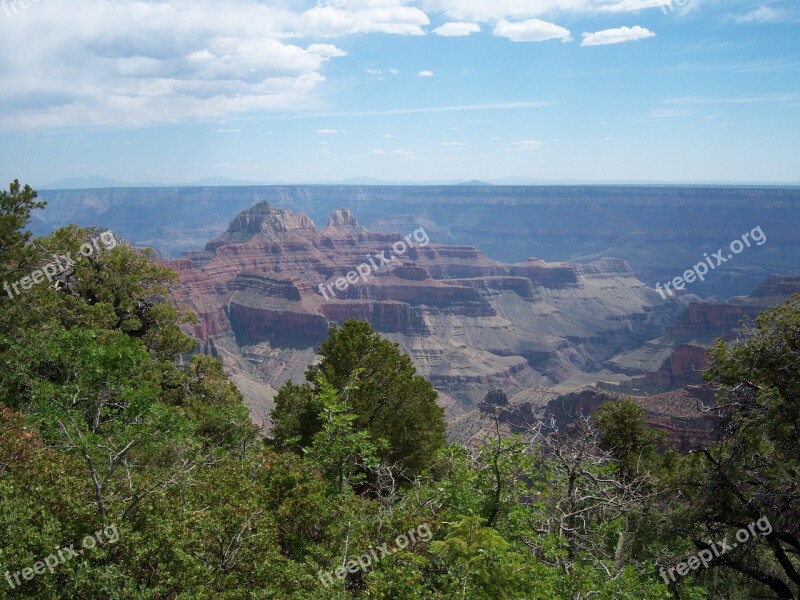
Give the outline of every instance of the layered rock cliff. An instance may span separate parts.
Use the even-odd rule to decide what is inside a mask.
[[[753,245],[701,282],[692,283],[689,293],[726,298],[749,293],[771,273],[793,274],[800,261],[800,245],[795,228],[800,219],[800,188],[625,186],[318,186],[288,186],[149,188],[43,191],[40,196],[49,203],[46,211],[35,211],[31,227],[38,236],[70,223],[89,226],[101,223],[137,245],[148,245],[177,257],[184,250],[201,248],[210,238],[218,236],[238,213],[259,202],[307,214],[320,225],[326,222],[331,211],[348,205],[363,224],[375,232],[408,232],[422,225],[439,243],[476,245],[493,258],[514,263],[534,255],[548,261],[567,260],[584,263],[603,257],[621,258],[632,266],[638,278],[651,286],[671,280],[719,248],[724,250],[731,242],[759,225],[767,238],[763,246]],[[346,226],[346,214],[334,217],[333,227]]]
[[[534,258],[514,265],[494,261],[473,246],[438,244],[423,227],[401,233],[377,233],[366,230],[346,208],[333,211],[325,228],[318,230],[308,216],[260,203],[237,215],[227,230],[200,251],[189,252],[171,264],[182,278],[177,297],[195,310],[200,318],[192,333],[223,360],[253,407],[262,415],[268,411],[272,392],[288,378],[299,381],[331,324],[354,318],[369,321],[376,330],[398,342],[441,393],[441,399],[452,418],[473,408],[490,389],[501,387],[511,393],[537,385],[552,385],[575,375],[604,370],[612,357],[661,334],[683,308],[681,302],[666,302],[636,278],[626,262],[607,258],[587,264],[545,262]]]

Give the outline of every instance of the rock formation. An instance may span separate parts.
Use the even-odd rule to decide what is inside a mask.
[[[182,278],[177,297],[197,312],[199,320],[192,334],[221,357],[261,421],[268,411],[272,392],[287,379],[302,380],[305,367],[315,359],[315,348],[326,336],[329,326],[353,318],[369,321],[376,330],[397,342],[438,390],[450,418],[473,409],[489,390],[500,387],[511,394],[528,387],[558,383],[575,374],[603,369],[614,356],[638,347],[645,340],[657,337],[682,309],[681,302],[666,302],[636,278],[628,265],[622,260],[602,259],[589,264],[549,263],[534,258],[514,265],[494,261],[472,246],[440,244],[419,232],[418,236],[371,232],[360,226],[348,209],[334,210],[326,227],[319,231],[308,216],[260,203],[239,214],[222,235],[207,244],[205,250],[189,252],[170,264]],[[367,263],[370,271],[355,279],[354,272]]]

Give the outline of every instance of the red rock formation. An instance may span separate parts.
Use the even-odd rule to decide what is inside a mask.
[[[565,263],[549,264],[535,258],[513,266],[494,261],[474,247],[435,244],[425,236],[375,233],[363,229],[347,208],[333,212],[326,227],[319,232],[305,214],[276,209],[262,202],[238,215],[224,234],[208,243],[204,251],[190,252],[170,264],[180,274],[181,286],[175,295],[198,313],[199,321],[192,331],[208,350],[218,352],[230,368],[276,387],[287,377],[299,378],[331,324],[354,318],[368,321],[378,331],[394,337],[436,387],[456,399],[455,414],[475,404],[489,387],[501,385],[512,390],[552,380],[601,361],[658,333],[658,321],[675,308],[662,302],[634,276],[624,261],[605,260],[589,265]],[[627,306],[616,307],[610,299],[618,295],[620,286],[628,287]],[[607,281],[583,290],[583,280]],[[604,303],[596,296],[609,290]]]
[[[704,347],[685,344],[680,344],[673,351],[670,358],[666,360],[659,370],[654,373],[647,374],[644,378],[645,385],[664,390],[672,390],[686,385],[702,383],[702,371],[708,367],[709,363],[708,350]]]
[[[746,313],[745,307],[728,304],[691,303],[677,323],[667,331],[676,336],[700,336],[704,339],[722,336],[736,328]]]

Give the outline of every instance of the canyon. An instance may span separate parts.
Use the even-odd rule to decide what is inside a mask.
[[[652,287],[671,280],[710,254],[760,225],[768,240],[762,247],[751,247],[701,282],[692,283],[689,292],[704,297],[728,298],[748,294],[772,274],[792,275],[800,261],[800,245],[795,228],[800,219],[800,187],[624,186],[396,186],[274,185],[270,186],[127,188],[75,190],[44,190],[39,195],[49,204],[45,210],[34,212],[31,230],[38,236],[70,223],[86,226],[103,225],[136,245],[152,247],[164,257],[178,257],[183,251],[201,249],[207,241],[221,235],[238,213],[262,201],[275,207],[305,213],[316,223],[326,223],[330,212],[347,206],[370,231],[384,233],[410,232],[423,225],[435,243],[478,247],[493,259],[513,264],[535,256],[547,262],[567,261],[585,263],[609,256],[626,261],[639,279]]]
[[[742,322],[800,292],[800,279],[794,275],[800,250],[793,227],[800,217],[797,189],[592,187],[521,188],[442,186],[349,187],[341,186],[271,186],[248,188],[186,188],[48,191],[42,194],[50,206],[36,215],[33,231],[41,234],[68,222],[109,227],[139,246],[153,246],[181,277],[176,299],[190,306],[200,317],[192,331],[202,351],[219,357],[245,397],[255,421],[267,427],[276,390],[287,380],[301,382],[330,326],[352,318],[367,321],[411,356],[420,373],[434,383],[449,422],[450,439],[476,445],[494,431],[498,417],[504,433],[520,432],[535,419],[550,419],[562,428],[574,417],[593,413],[605,401],[631,396],[646,410],[648,422],[684,451],[713,441],[720,417],[712,412],[713,392],[702,380],[708,348],[716,338],[733,339],[742,333]],[[651,286],[680,274],[708,253],[758,225],[765,231],[767,244],[747,250],[706,280],[665,301]],[[392,256],[392,245],[422,227],[430,238],[363,279],[327,298],[319,292],[380,253]]]
[[[287,379],[299,381],[331,325],[353,318],[370,322],[376,331],[398,343],[440,393],[440,401],[451,419],[472,411],[490,389],[501,387],[510,395],[528,389],[617,378],[622,369],[609,369],[615,357],[661,335],[687,305],[683,298],[667,302],[637,278],[627,263],[617,259],[601,259],[585,264],[534,259],[512,264],[492,260],[472,245],[417,244],[365,281],[359,280],[326,302],[318,287],[345,276],[372,255],[391,252],[404,235],[367,231],[346,208],[332,212],[326,226],[318,230],[309,216],[260,203],[236,216],[227,231],[206,245],[205,250],[187,252],[179,259],[168,263],[182,278],[176,298],[193,309],[200,317],[192,332],[207,352],[221,357],[259,422],[266,423],[274,391]]]

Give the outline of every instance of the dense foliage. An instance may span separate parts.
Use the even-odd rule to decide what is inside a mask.
[[[190,353],[195,343],[180,331],[193,317],[168,299],[177,277],[148,254],[121,243],[84,259],[15,297],[3,295],[0,305],[0,598],[163,599],[391,598],[540,599],[798,598],[798,559],[798,477],[800,300],[766,313],[737,345],[718,344],[708,378],[719,387],[720,408],[727,417],[720,443],[684,457],[666,448],[666,441],[647,426],[641,408],[629,401],[604,405],[594,419],[580,419],[564,432],[540,422],[522,435],[503,437],[498,433],[477,450],[445,444],[443,420],[432,385],[417,374],[409,358],[365,324],[353,321],[332,329],[303,385],[286,384],[277,397],[270,440],[252,425],[240,395],[215,359]],[[0,265],[7,282],[15,282],[60,255],[75,251],[98,231],[70,227],[33,241],[23,232],[31,211],[40,207],[34,191],[15,183],[0,196]],[[775,529],[673,580],[661,573],[765,516]],[[50,568],[34,566],[72,546],[81,553]],[[83,545],[87,535],[112,530],[119,534],[91,548]],[[366,567],[353,562],[371,556]]]

